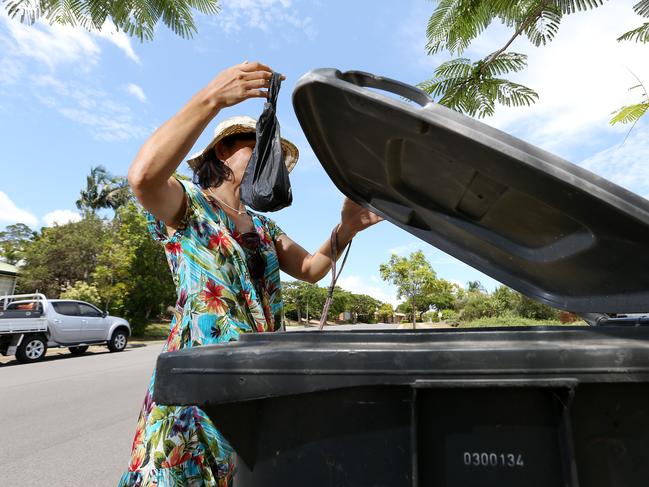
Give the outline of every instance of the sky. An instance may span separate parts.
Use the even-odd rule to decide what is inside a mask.
[[[291,174],[294,205],[271,216],[287,234],[309,251],[316,251],[339,220],[343,197],[326,175],[302,133],[290,102],[295,81],[312,69],[330,67],[346,70],[361,70],[415,84],[430,78],[436,66],[451,57],[445,52],[430,57],[425,50],[425,25],[436,4],[427,0],[376,1],[224,0],[218,16],[197,16],[198,33],[191,40],[181,39],[160,23],[152,42],[139,43],[107,24],[100,32],[44,24],[25,26],[0,13],[0,211],[0,228],[20,221],[35,229],[80,218],[74,205],[91,167],[102,164],[114,175],[126,175],[130,164],[145,139],[222,70],[245,60],[264,62],[287,77],[279,94],[278,113],[282,135],[296,143],[301,152],[300,162]],[[529,68],[511,78],[537,90],[541,100],[529,108],[497,108],[496,115],[483,121],[575,163],[649,199],[649,119],[640,122],[623,144],[629,126],[609,126],[610,113],[622,105],[640,101],[640,93],[628,89],[637,83],[635,76],[649,84],[649,44],[619,43],[614,39],[644,21],[632,12],[633,1],[617,0],[595,10],[566,17],[553,44],[544,48],[531,47],[524,38],[514,42],[511,50],[528,54]],[[421,248],[439,276],[465,286],[468,280],[480,280],[489,291],[498,286],[496,281],[385,221],[357,235],[339,283],[345,289],[397,304],[395,288],[381,280],[378,267],[396,253],[403,256]],[[501,47],[511,35],[503,26],[494,24],[463,54],[475,60]],[[190,154],[207,145],[217,122],[231,115],[260,115],[264,102],[256,98],[222,111],[203,133]],[[181,172],[190,173],[183,162]]]

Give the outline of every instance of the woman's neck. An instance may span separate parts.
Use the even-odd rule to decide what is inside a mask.
[[[225,182],[216,188],[212,187],[208,189],[208,193],[220,202],[226,205],[224,209],[227,213],[232,213],[231,208],[237,209],[241,211],[246,210],[240,199],[240,187],[229,182]]]

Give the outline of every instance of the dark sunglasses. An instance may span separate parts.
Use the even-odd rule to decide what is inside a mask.
[[[241,234],[241,241],[243,246],[249,250],[253,251],[255,252],[248,256],[247,262],[250,274],[253,279],[259,279],[263,277],[265,272],[265,259],[261,252],[261,240],[259,234],[256,232],[249,232]]]

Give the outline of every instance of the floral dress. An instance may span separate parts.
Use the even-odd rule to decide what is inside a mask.
[[[187,210],[176,232],[169,238],[164,224],[148,213],[149,229],[153,238],[163,243],[178,295],[169,335],[162,351],[172,351],[184,348],[226,342],[237,339],[241,333],[275,331],[281,327],[283,307],[280,286],[279,267],[274,243],[283,232],[268,218],[248,211],[261,242],[258,250],[265,261],[265,269],[259,277],[252,279],[247,263],[252,251],[245,247],[233,223],[214,201],[205,196],[197,186],[187,181],[179,181],[185,190]],[[129,468],[120,479],[119,487],[230,486],[233,476],[232,449],[202,410],[197,407],[158,405],[152,399],[155,376],[154,370],[137,424]]]

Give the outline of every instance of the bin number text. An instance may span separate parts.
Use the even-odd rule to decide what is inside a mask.
[[[463,455],[464,466],[491,467],[524,467],[524,462],[522,454],[506,453],[484,452],[464,452]]]

